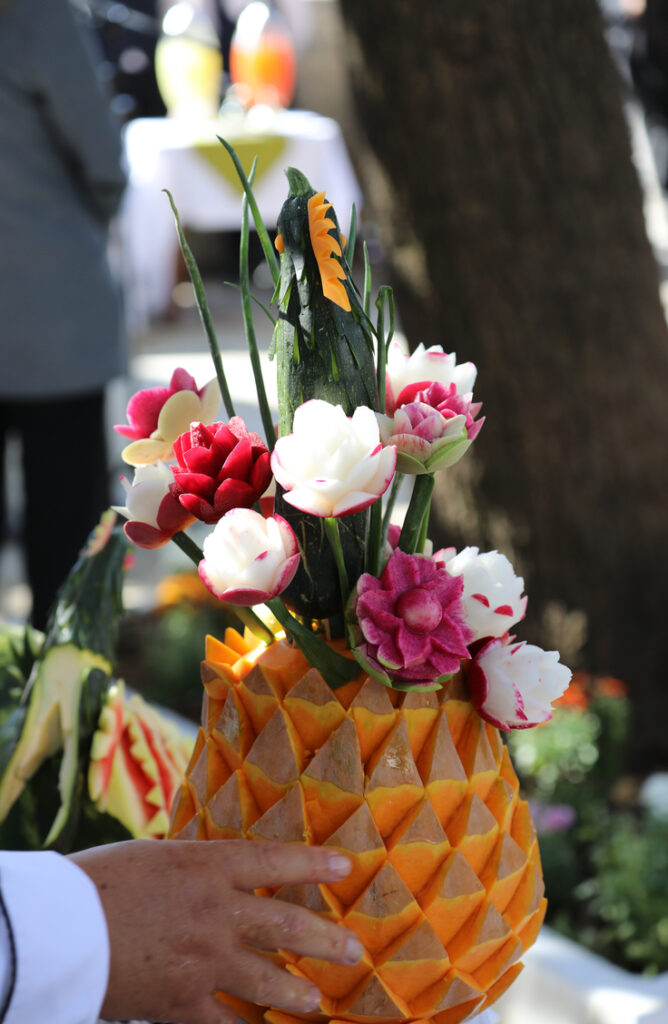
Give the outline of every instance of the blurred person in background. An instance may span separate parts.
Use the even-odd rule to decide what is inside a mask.
[[[154,67],[156,45],[160,32],[160,23],[157,13],[157,0],[132,0],[131,5],[114,3],[110,0],[69,0],[87,21],[99,44],[102,76],[111,86],[111,106],[114,113],[124,122],[136,118],[165,116],[165,107],[157,85]]]
[[[122,314],[119,294],[107,260],[108,225],[119,206],[125,183],[119,130],[96,77],[94,57],[67,0],[0,0],[0,471],[0,482],[4,480],[4,454],[8,436],[19,435],[22,449],[25,507],[22,533],[33,600],[32,622],[43,628],[52,600],[92,526],[109,503],[104,414],[104,385],[123,370]],[[0,511],[6,506],[4,486]]]

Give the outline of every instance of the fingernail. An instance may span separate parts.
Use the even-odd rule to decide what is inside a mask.
[[[347,876],[350,873],[352,866],[350,859],[340,854],[334,854],[329,857],[328,864],[330,871],[342,878]]]
[[[357,964],[361,959],[364,952],[364,947],[358,938],[354,936],[351,936],[346,939],[344,951],[345,961],[348,964]]]
[[[314,987],[309,990],[309,991],[304,998],[304,1010],[306,1012],[317,1009],[320,1004],[322,996],[320,990]]]

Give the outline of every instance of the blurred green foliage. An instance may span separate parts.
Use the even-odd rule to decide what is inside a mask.
[[[222,640],[226,628],[231,625],[238,625],[237,620],[226,615],[223,607],[186,599],[149,613],[127,615],[121,626],[117,658],[118,673],[149,702],[165,706],[193,721],[200,721],[203,692],[200,675],[200,665],[205,653],[205,638],[208,632]]]
[[[651,975],[668,970],[668,821],[654,816],[637,802],[638,782],[627,775],[627,744],[631,723],[631,704],[621,685],[616,681],[577,674],[564,706],[557,708],[549,725],[510,734],[508,745],[526,797],[531,802],[538,831],[548,899],[548,923],[557,930],[627,970]]]

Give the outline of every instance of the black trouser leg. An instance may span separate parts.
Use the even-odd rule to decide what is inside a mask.
[[[104,392],[100,392],[82,397],[16,404],[23,447],[23,462],[26,494],[25,541],[29,582],[33,593],[32,623],[38,628],[43,628],[57,591],[76,559],[88,535],[109,503],[108,471],[104,416]]]

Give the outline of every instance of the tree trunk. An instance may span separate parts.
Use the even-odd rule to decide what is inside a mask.
[[[525,577],[531,613],[517,636],[545,644],[546,630],[562,606],[562,644],[587,616],[581,666],[619,676],[629,683],[636,713],[637,765],[668,764],[668,741],[659,708],[664,708],[668,641],[668,459],[668,332],[659,298],[657,269],[646,237],[639,185],[632,165],[617,76],[608,52],[596,0],[480,0],[474,5],[455,0],[339,0],[347,27],[355,97],[374,160],[361,162],[366,187],[385,227],[401,321],[412,346],[438,344],[479,366],[476,393],[488,418],[474,449],[456,469],[438,475],[432,536],[435,541],[504,549]]]

